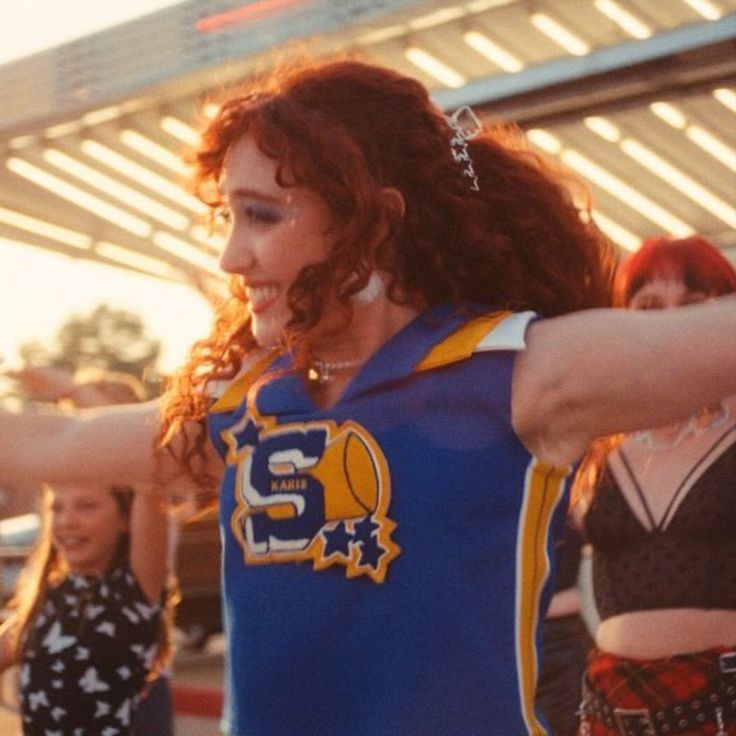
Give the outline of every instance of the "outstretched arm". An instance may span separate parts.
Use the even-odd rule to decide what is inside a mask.
[[[36,401],[49,402],[57,402],[64,399],[71,399],[79,407],[102,405],[109,402],[98,396],[97,389],[93,386],[80,385],[75,383],[73,374],[66,370],[53,367],[28,365],[16,370],[8,370],[4,374],[15,381],[25,396]]]
[[[527,348],[518,355],[515,367],[512,406],[514,428],[530,451],[543,460],[557,464],[567,464],[578,459],[593,439],[609,434],[656,426],[682,419],[697,409],[719,401],[736,392],[736,297],[724,297],[705,303],[671,310],[643,311],[601,309],[586,311],[532,323],[527,334]]]
[[[132,485],[150,482],[168,482],[180,473],[178,465],[168,452],[156,450],[159,415],[158,400],[145,403],[83,410],[73,414],[56,411],[38,411],[18,413],[0,411],[0,482],[11,485],[38,482],[59,483],[94,483],[102,485]],[[215,454],[208,443],[212,455],[208,468],[214,473],[220,464],[215,458]]]

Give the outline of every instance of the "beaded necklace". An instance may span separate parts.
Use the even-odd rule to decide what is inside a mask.
[[[308,371],[308,379],[320,383],[328,382],[333,379],[333,374],[351,370],[361,365],[363,361],[359,359],[340,361],[326,361],[314,359]]]
[[[687,437],[699,435],[706,431],[718,428],[726,424],[732,417],[729,407],[722,403],[720,403],[717,411],[710,409],[702,410],[692,415],[684,424],[676,435],[669,440],[663,441],[656,438],[650,430],[633,432],[630,436],[633,441],[648,448],[654,452],[662,452],[669,451],[679,446]]]

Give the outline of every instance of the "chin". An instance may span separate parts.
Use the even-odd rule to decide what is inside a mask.
[[[66,556],[66,563],[72,573],[85,574],[95,574],[102,566],[99,559],[85,556],[70,556]]]
[[[76,574],[83,575],[94,574],[97,568],[83,561],[77,561],[69,560],[68,563],[68,567],[72,574]]]
[[[252,333],[255,340],[260,347],[265,348],[273,348],[283,345],[284,341],[283,337],[284,329],[284,324],[280,323],[275,325],[269,320],[255,320],[252,326]]]
[[[259,347],[264,348],[275,348],[280,346],[284,343],[280,335],[274,335],[270,333],[265,335],[254,332],[254,338]]]

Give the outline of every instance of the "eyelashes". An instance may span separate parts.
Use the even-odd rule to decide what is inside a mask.
[[[248,204],[241,207],[243,215],[247,222],[256,225],[273,225],[278,224],[284,220],[285,216],[280,209],[266,205],[256,204]]]
[[[244,203],[231,208],[224,206],[220,207],[214,214],[215,220],[230,227],[234,222],[239,221],[258,227],[268,227],[280,224],[288,219],[295,219],[297,215],[296,209],[291,207],[286,209],[271,205],[256,203]]]

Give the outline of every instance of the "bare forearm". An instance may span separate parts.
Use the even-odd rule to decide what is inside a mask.
[[[141,405],[134,408],[91,410],[72,415],[52,411],[19,413],[0,412],[0,481],[9,484],[20,484],[34,482],[64,482],[133,483],[152,479],[156,470],[155,440],[158,416],[154,406]]]
[[[0,481],[11,484],[36,481],[40,480],[36,475],[37,471],[43,469],[45,454],[43,449],[49,438],[61,436],[68,428],[69,418],[57,412],[46,411],[17,413],[0,409]]]
[[[137,486],[131,518],[130,566],[141,587],[151,601],[156,601],[161,595],[169,570],[169,530],[171,522],[164,488],[156,487],[147,487]]]

